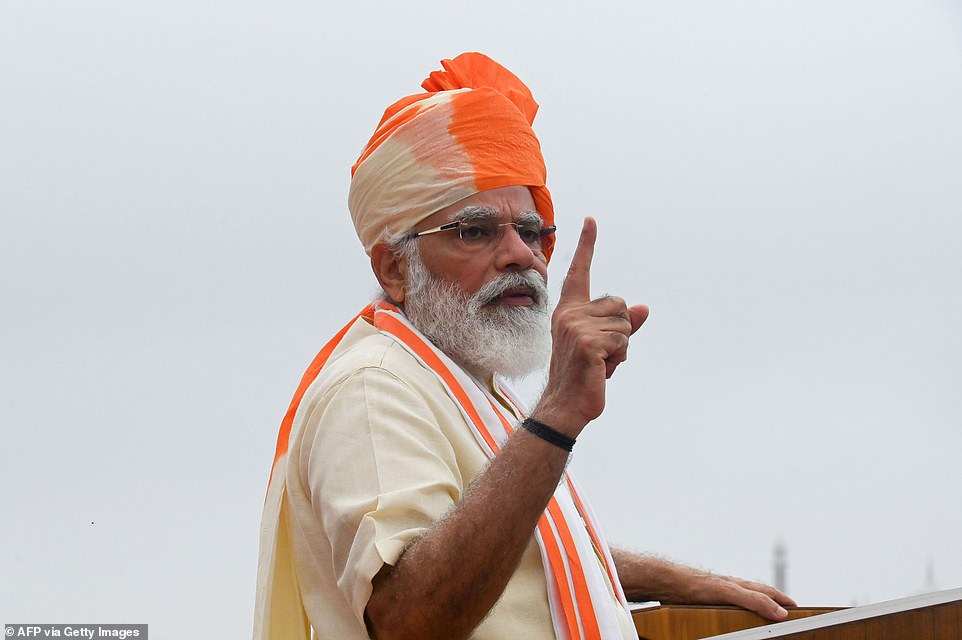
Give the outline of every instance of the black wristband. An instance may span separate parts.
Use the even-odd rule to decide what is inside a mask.
[[[538,437],[569,452],[573,450],[576,439],[565,435],[545,424],[531,418],[527,418],[520,424],[523,428]]]

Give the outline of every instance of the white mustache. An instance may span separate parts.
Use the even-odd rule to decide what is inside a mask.
[[[536,270],[530,269],[523,272],[502,274],[484,285],[468,298],[469,305],[483,306],[495,300],[512,288],[525,287],[532,289],[534,303],[536,307],[542,306],[547,298],[547,285]]]

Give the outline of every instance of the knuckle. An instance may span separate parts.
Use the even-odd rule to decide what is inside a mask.
[[[591,301],[595,308],[596,312],[605,315],[616,317],[620,317],[630,322],[630,316],[627,304],[624,299],[616,296],[610,296],[606,295]]]
[[[626,301],[622,298],[618,296],[608,296],[608,300],[613,304],[620,308],[627,310],[627,305]]]

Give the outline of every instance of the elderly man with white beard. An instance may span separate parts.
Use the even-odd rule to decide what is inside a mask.
[[[553,204],[544,183],[544,163],[530,124],[537,108],[526,87],[513,74],[481,54],[461,54],[424,82],[427,93],[406,97],[390,107],[354,169],[349,201],[354,222],[384,293],[322,348],[300,383],[279,435],[262,525],[254,638],[317,639],[390,638],[618,638],[635,638],[627,600],[738,604],[772,619],[783,619],[792,599],[766,585],[717,575],[609,546],[567,466],[576,438],[604,409],[606,381],[627,357],[629,339],[647,318],[648,309],[611,296],[590,298],[590,268],[597,231],[596,221],[586,218],[554,312],[550,312],[545,281],[555,233]],[[548,378],[539,402],[529,413],[502,380],[521,377],[548,363]]]

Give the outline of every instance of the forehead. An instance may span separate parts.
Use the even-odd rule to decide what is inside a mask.
[[[536,206],[528,188],[523,186],[510,186],[480,192],[467,197],[449,206],[444,208],[422,221],[417,228],[428,228],[452,221],[463,211],[470,208],[487,210],[504,219],[514,220],[527,212],[536,212]]]

